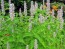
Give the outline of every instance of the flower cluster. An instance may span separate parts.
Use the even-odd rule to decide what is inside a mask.
[[[14,10],[15,10],[13,2],[11,5],[10,3],[9,11],[11,20],[13,20],[15,15]]]
[[[24,15],[27,16],[27,5],[25,0],[24,3]]]
[[[4,0],[1,0],[1,6],[2,14],[5,15],[4,3]]]
[[[63,10],[61,5],[61,9],[59,9],[57,13],[58,13],[57,17],[60,21],[60,27],[62,30],[64,22],[63,15]]]

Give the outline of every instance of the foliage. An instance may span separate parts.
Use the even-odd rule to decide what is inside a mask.
[[[46,14],[46,10],[42,10],[38,9],[34,16],[34,18],[32,20],[32,29],[33,30],[29,31],[29,25],[30,21],[29,23],[30,16],[26,16],[25,18],[25,16],[19,17],[15,16],[14,20],[12,22],[7,14],[7,16],[4,16],[0,15],[0,21],[1,19],[0,24],[1,25],[0,28],[1,26],[0,31],[0,46],[1,44],[0,49],[4,48],[2,49],[5,49],[7,47],[5,46],[8,41],[10,44],[10,48],[13,49],[25,49],[25,46],[28,45],[30,46],[29,49],[33,49],[34,45],[34,39],[37,39],[38,41],[38,49],[64,49],[65,47],[65,41],[64,43],[65,39],[65,37],[64,39],[65,35],[64,30],[60,30],[59,27],[60,29],[60,24],[58,23],[60,23],[58,19],[57,18],[53,18],[53,16],[49,15]],[[38,19],[39,18],[39,14],[41,14],[46,18],[48,15],[48,18],[44,20],[44,23],[40,23]],[[56,37],[54,34],[55,31]],[[47,27],[50,26],[49,28]]]

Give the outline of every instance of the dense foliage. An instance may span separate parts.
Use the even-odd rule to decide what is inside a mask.
[[[46,14],[46,10],[41,10],[39,8],[35,14],[34,18],[31,19],[32,21],[31,25],[32,23],[32,28],[33,29],[29,30],[29,26],[30,22],[29,23],[30,16],[26,16],[18,17],[15,16],[14,20],[12,22],[9,17],[10,16],[4,16],[0,15],[0,21],[1,19],[0,24],[1,28],[0,29],[0,49],[5,49],[6,47],[7,42],[11,43],[10,44],[10,48],[13,49],[25,49],[25,46],[28,45],[29,45],[29,49],[33,49],[34,45],[34,40],[37,39],[38,41],[38,49],[64,49],[65,47],[65,34],[63,29],[60,29],[60,23],[58,19],[53,17],[54,16],[48,15]],[[43,23],[40,23],[38,17],[39,19],[39,15],[41,14],[44,15],[44,19]]]

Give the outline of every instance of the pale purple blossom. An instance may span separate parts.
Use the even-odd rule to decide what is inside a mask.
[[[44,18],[41,13],[39,16],[39,22],[42,23],[44,22]]]
[[[25,0],[24,3],[24,15],[27,16],[27,5]]]
[[[10,15],[10,19],[13,20],[15,16],[14,10],[15,10],[14,4],[12,4],[14,3],[10,4],[9,11]]]
[[[22,16],[22,12],[20,7],[19,12],[19,16],[21,17]]]
[[[59,16],[60,10],[58,10],[57,12],[57,16],[58,20],[59,18],[60,14]]]
[[[33,3],[33,1],[31,1],[30,13],[31,17],[32,16],[34,15],[35,7]]]
[[[35,10],[39,9],[38,8],[38,4],[35,0]]]
[[[2,14],[5,15],[5,11],[4,4],[4,0],[1,0],[1,6]]]
[[[57,13],[58,13],[57,16],[57,17],[60,22],[60,29],[64,28],[63,27],[64,22],[63,15],[63,10],[61,6],[61,10],[60,8]]]
[[[43,5],[44,7],[45,0],[43,0]]]
[[[49,14],[50,8],[50,0],[47,0],[47,14]]]
[[[11,4],[11,0],[9,0],[9,4]]]

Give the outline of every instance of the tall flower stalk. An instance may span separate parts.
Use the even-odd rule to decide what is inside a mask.
[[[15,10],[13,2],[12,5],[11,3],[9,8],[10,18],[12,22],[15,16],[14,10]]]
[[[14,4],[12,4],[14,3],[10,4],[9,10],[10,16],[11,21],[13,21],[15,16],[14,10],[15,10]],[[13,29],[14,25],[12,24],[11,28],[12,26],[12,30],[11,30],[13,34],[14,30],[14,27]]]
[[[64,22],[63,15],[63,10],[61,6],[61,10],[60,8],[57,13],[58,13],[57,16],[57,17],[60,21],[60,29],[64,28],[63,27]]]
[[[47,14],[49,14],[50,8],[50,0],[47,0]]]
[[[43,0],[43,7],[44,5],[45,0]]]
[[[5,11],[4,4],[4,0],[1,0],[1,6],[2,14],[5,15]]]
[[[19,12],[19,16],[22,17],[22,12],[20,7]]]
[[[11,0],[9,0],[9,6],[11,4]]]
[[[30,13],[32,17],[34,14],[34,9],[35,11],[34,5],[32,0],[31,3]]]
[[[27,16],[27,8],[26,1],[24,1],[24,15]]]
[[[60,24],[60,28],[63,29],[64,20],[63,17],[63,9],[62,8],[60,9],[61,15],[61,19],[60,17],[61,23]]]
[[[44,23],[44,21],[45,21],[43,16],[42,15],[41,13],[39,16],[39,21],[40,23]]]
[[[38,8],[38,4],[35,0],[35,12]]]

